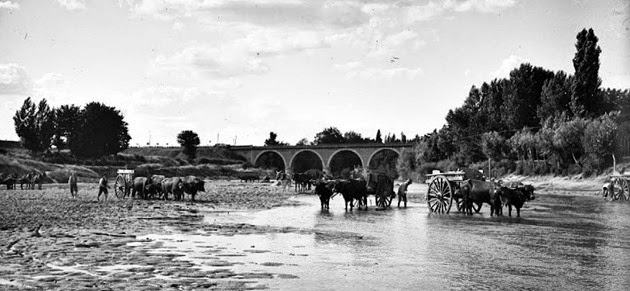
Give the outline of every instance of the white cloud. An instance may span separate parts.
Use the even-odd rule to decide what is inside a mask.
[[[0,9],[15,10],[19,10],[20,7],[18,3],[16,3],[9,1],[0,1]]]
[[[127,0],[126,3],[134,16],[149,16],[163,20],[171,20],[185,18],[195,18],[203,22],[217,23],[215,21],[249,23],[267,27],[272,26],[283,26],[287,25],[307,27],[326,26],[346,27],[359,25],[367,20],[367,15],[363,14],[361,3],[354,1],[330,1],[272,0],[259,0],[255,1],[233,0],[165,0],[159,1],[137,0]]]
[[[189,46],[174,54],[158,56],[151,65],[151,72],[155,74],[169,74],[177,78],[202,78],[206,76],[217,78],[226,78],[247,75],[267,73],[270,69],[264,61],[266,58],[300,52],[307,50],[321,48],[328,45],[323,36],[315,32],[309,31],[284,31],[272,29],[260,29],[250,28],[250,33],[243,37],[220,45],[202,44],[196,44]]]
[[[392,68],[384,68],[368,67],[358,62],[351,62],[341,65],[335,65],[334,69],[345,72],[345,77],[350,79],[361,78],[359,79],[380,80],[403,79],[413,79],[423,74],[424,72],[421,67],[411,68],[402,67]]]
[[[489,12],[495,12],[507,8],[514,6],[516,4],[516,0],[446,0],[444,4],[445,8],[454,10],[460,12],[470,11]]]
[[[375,47],[368,54],[368,56],[373,57],[389,57],[393,56],[400,55],[399,52],[403,50],[407,51],[410,49],[416,50],[420,48],[426,44],[426,41],[420,39],[418,33],[411,30],[405,30],[398,33],[387,36],[379,42],[379,45]]]
[[[64,8],[71,11],[78,10],[82,10],[86,9],[85,0],[57,0],[58,3]]]
[[[24,67],[13,63],[7,64],[0,64],[0,95],[9,94],[19,94],[28,93],[32,88],[32,82]]]
[[[250,56],[248,52],[241,49],[231,49],[227,47],[219,47],[208,45],[196,45],[185,48],[181,51],[169,56],[159,55],[152,64],[153,71],[158,73],[165,72],[176,75],[176,77],[189,77],[202,78],[205,76],[224,78],[243,75],[266,73],[270,68],[263,64],[262,59]]]
[[[490,77],[493,78],[504,78],[509,77],[509,73],[515,68],[519,67],[522,63],[530,63],[529,59],[523,58],[519,56],[514,55],[510,55],[509,57],[505,59],[497,70],[490,73]]]

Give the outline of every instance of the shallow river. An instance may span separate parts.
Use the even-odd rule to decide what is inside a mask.
[[[456,212],[446,215],[431,214],[425,204],[411,204],[405,209],[393,207],[384,211],[376,211],[373,206],[367,211],[345,212],[341,197],[331,200],[330,211],[321,211],[316,195],[300,195],[295,198],[302,206],[282,207],[269,210],[207,214],[206,223],[247,223],[255,225],[299,228],[295,231],[227,236],[196,234],[147,236],[163,243],[165,249],[187,253],[182,259],[196,262],[201,269],[225,268],[204,264],[202,253],[209,246],[220,246],[225,257],[237,264],[226,267],[237,272],[284,274],[279,277],[256,279],[256,284],[275,289],[289,290],[392,289],[435,290],[505,290],[509,289],[572,290],[630,290],[630,203],[602,201],[601,197],[575,196],[539,195],[521,211],[522,218],[490,217],[487,204],[482,208],[481,213],[468,217]]]

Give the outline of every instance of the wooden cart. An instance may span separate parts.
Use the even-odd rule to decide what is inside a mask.
[[[133,186],[134,170],[122,169],[117,170],[117,176],[114,183],[114,188],[115,196],[119,199],[124,199],[129,196],[131,190]]]
[[[630,192],[628,180],[630,179],[630,173],[626,173],[620,174],[622,173],[616,173],[610,176],[610,183],[607,195],[608,194],[612,200],[620,200],[625,201],[630,200]]]
[[[426,199],[428,207],[431,212],[442,213],[449,213],[454,203],[458,211],[462,211],[463,203],[463,198],[459,190],[463,184],[468,180],[464,171],[455,171],[443,172],[435,171],[427,176],[426,182],[429,186],[427,192]],[[481,208],[481,204],[473,204],[473,210],[478,213]]]

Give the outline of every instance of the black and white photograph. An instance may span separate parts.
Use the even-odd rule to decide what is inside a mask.
[[[0,290],[630,290],[630,0],[0,0]]]

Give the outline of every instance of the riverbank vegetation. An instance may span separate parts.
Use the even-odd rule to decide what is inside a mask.
[[[585,29],[577,34],[576,50],[573,61],[575,71],[571,74],[561,71],[556,72],[526,63],[510,72],[509,78],[495,79],[472,88],[461,106],[449,111],[444,126],[420,138],[413,150],[403,153],[399,158],[397,167],[402,176],[427,173],[435,169],[448,170],[465,167],[490,170],[487,176],[499,177],[508,174],[540,175],[549,174],[563,175],[582,174],[586,176],[602,173],[613,164],[615,153],[617,157],[629,155],[627,145],[630,134],[630,90],[601,88],[601,80],[598,74],[600,64],[599,57],[603,50],[597,45],[598,39],[592,29]]]

